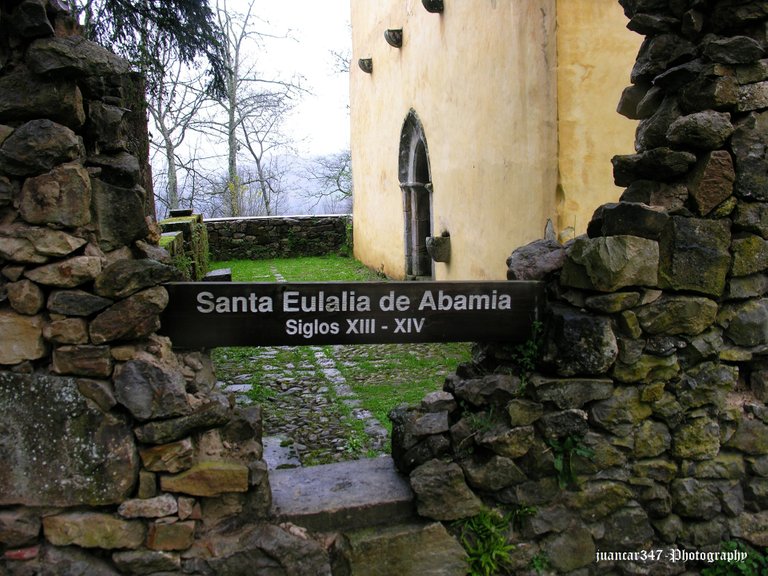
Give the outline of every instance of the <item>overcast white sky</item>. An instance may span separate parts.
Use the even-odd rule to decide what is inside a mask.
[[[313,93],[305,95],[300,105],[288,124],[290,132],[296,140],[300,155],[316,155],[332,153],[349,148],[348,75],[336,72],[332,51],[341,52],[349,51],[351,44],[349,21],[349,0],[255,0],[255,13],[263,20],[268,21],[270,30],[277,34],[289,32],[291,38],[276,40],[267,44],[268,56],[259,58],[259,69],[273,66],[284,77],[290,77],[297,73],[305,78],[304,86]],[[228,5],[236,5],[247,0],[229,0]]]

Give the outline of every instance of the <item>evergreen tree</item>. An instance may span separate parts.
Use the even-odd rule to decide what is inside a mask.
[[[207,0],[70,0],[72,11],[79,16],[87,37],[109,48],[116,53],[133,62],[146,77],[148,90],[153,91],[163,80],[166,57],[169,52],[174,52],[182,63],[192,63],[197,57],[203,57],[208,62],[209,88],[216,95],[224,93],[226,67],[220,39],[222,35]]]

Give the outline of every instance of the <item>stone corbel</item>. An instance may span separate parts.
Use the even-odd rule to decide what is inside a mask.
[[[426,237],[426,249],[433,261],[446,263],[450,262],[451,250],[450,236],[446,234],[438,237]]]
[[[361,70],[368,74],[371,74],[373,69],[373,62],[372,58],[362,58],[358,60],[358,64]]]
[[[427,11],[431,13],[442,13],[444,9],[444,4],[443,0],[422,0],[422,4]]]
[[[384,33],[384,37],[388,44],[393,47],[398,48],[402,48],[403,36],[403,29],[387,29]]]

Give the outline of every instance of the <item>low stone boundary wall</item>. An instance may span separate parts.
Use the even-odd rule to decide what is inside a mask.
[[[207,227],[211,260],[252,259],[322,255],[327,253],[351,250],[351,215],[324,215],[320,216],[284,216],[210,219],[205,222]]]

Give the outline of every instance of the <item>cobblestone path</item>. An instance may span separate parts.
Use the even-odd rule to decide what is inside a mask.
[[[241,403],[258,403],[262,405],[265,437],[265,457],[270,467],[319,464],[371,456],[389,452],[387,411],[402,402],[414,403],[421,400],[426,392],[441,388],[446,374],[454,370],[458,363],[469,359],[469,344],[391,344],[375,345],[233,348],[220,348],[212,352],[219,385],[226,391],[233,392]],[[265,261],[231,262],[234,280],[290,282],[327,280],[378,281],[383,279],[352,259],[321,258]]]
[[[267,459],[271,467],[318,464],[388,453],[388,433],[384,423],[363,407],[354,389],[360,386],[392,388],[384,395],[400,397],[409,402],[417,401],[425,382],[434,389],[441,388],[445,375],[454,369],[457,363],[454,357],[457,346],[467,350],[469,345],[404,344],[398,345],[314,346],[300,347],[225,348],[214,351],[214,360],[220,385],[226,392],[234,392],[241,403],[259,402],[263,407],[265,444]],[[277,454],[270,457],[269,452],[276,449],[275,443],[280,444]],[[424,373],[424,363],[430,361],[428,373]],[[409,358],[413,358],[415,366],[410,366]],[[413,386],[417,381],[420,385],[414,391]]]

